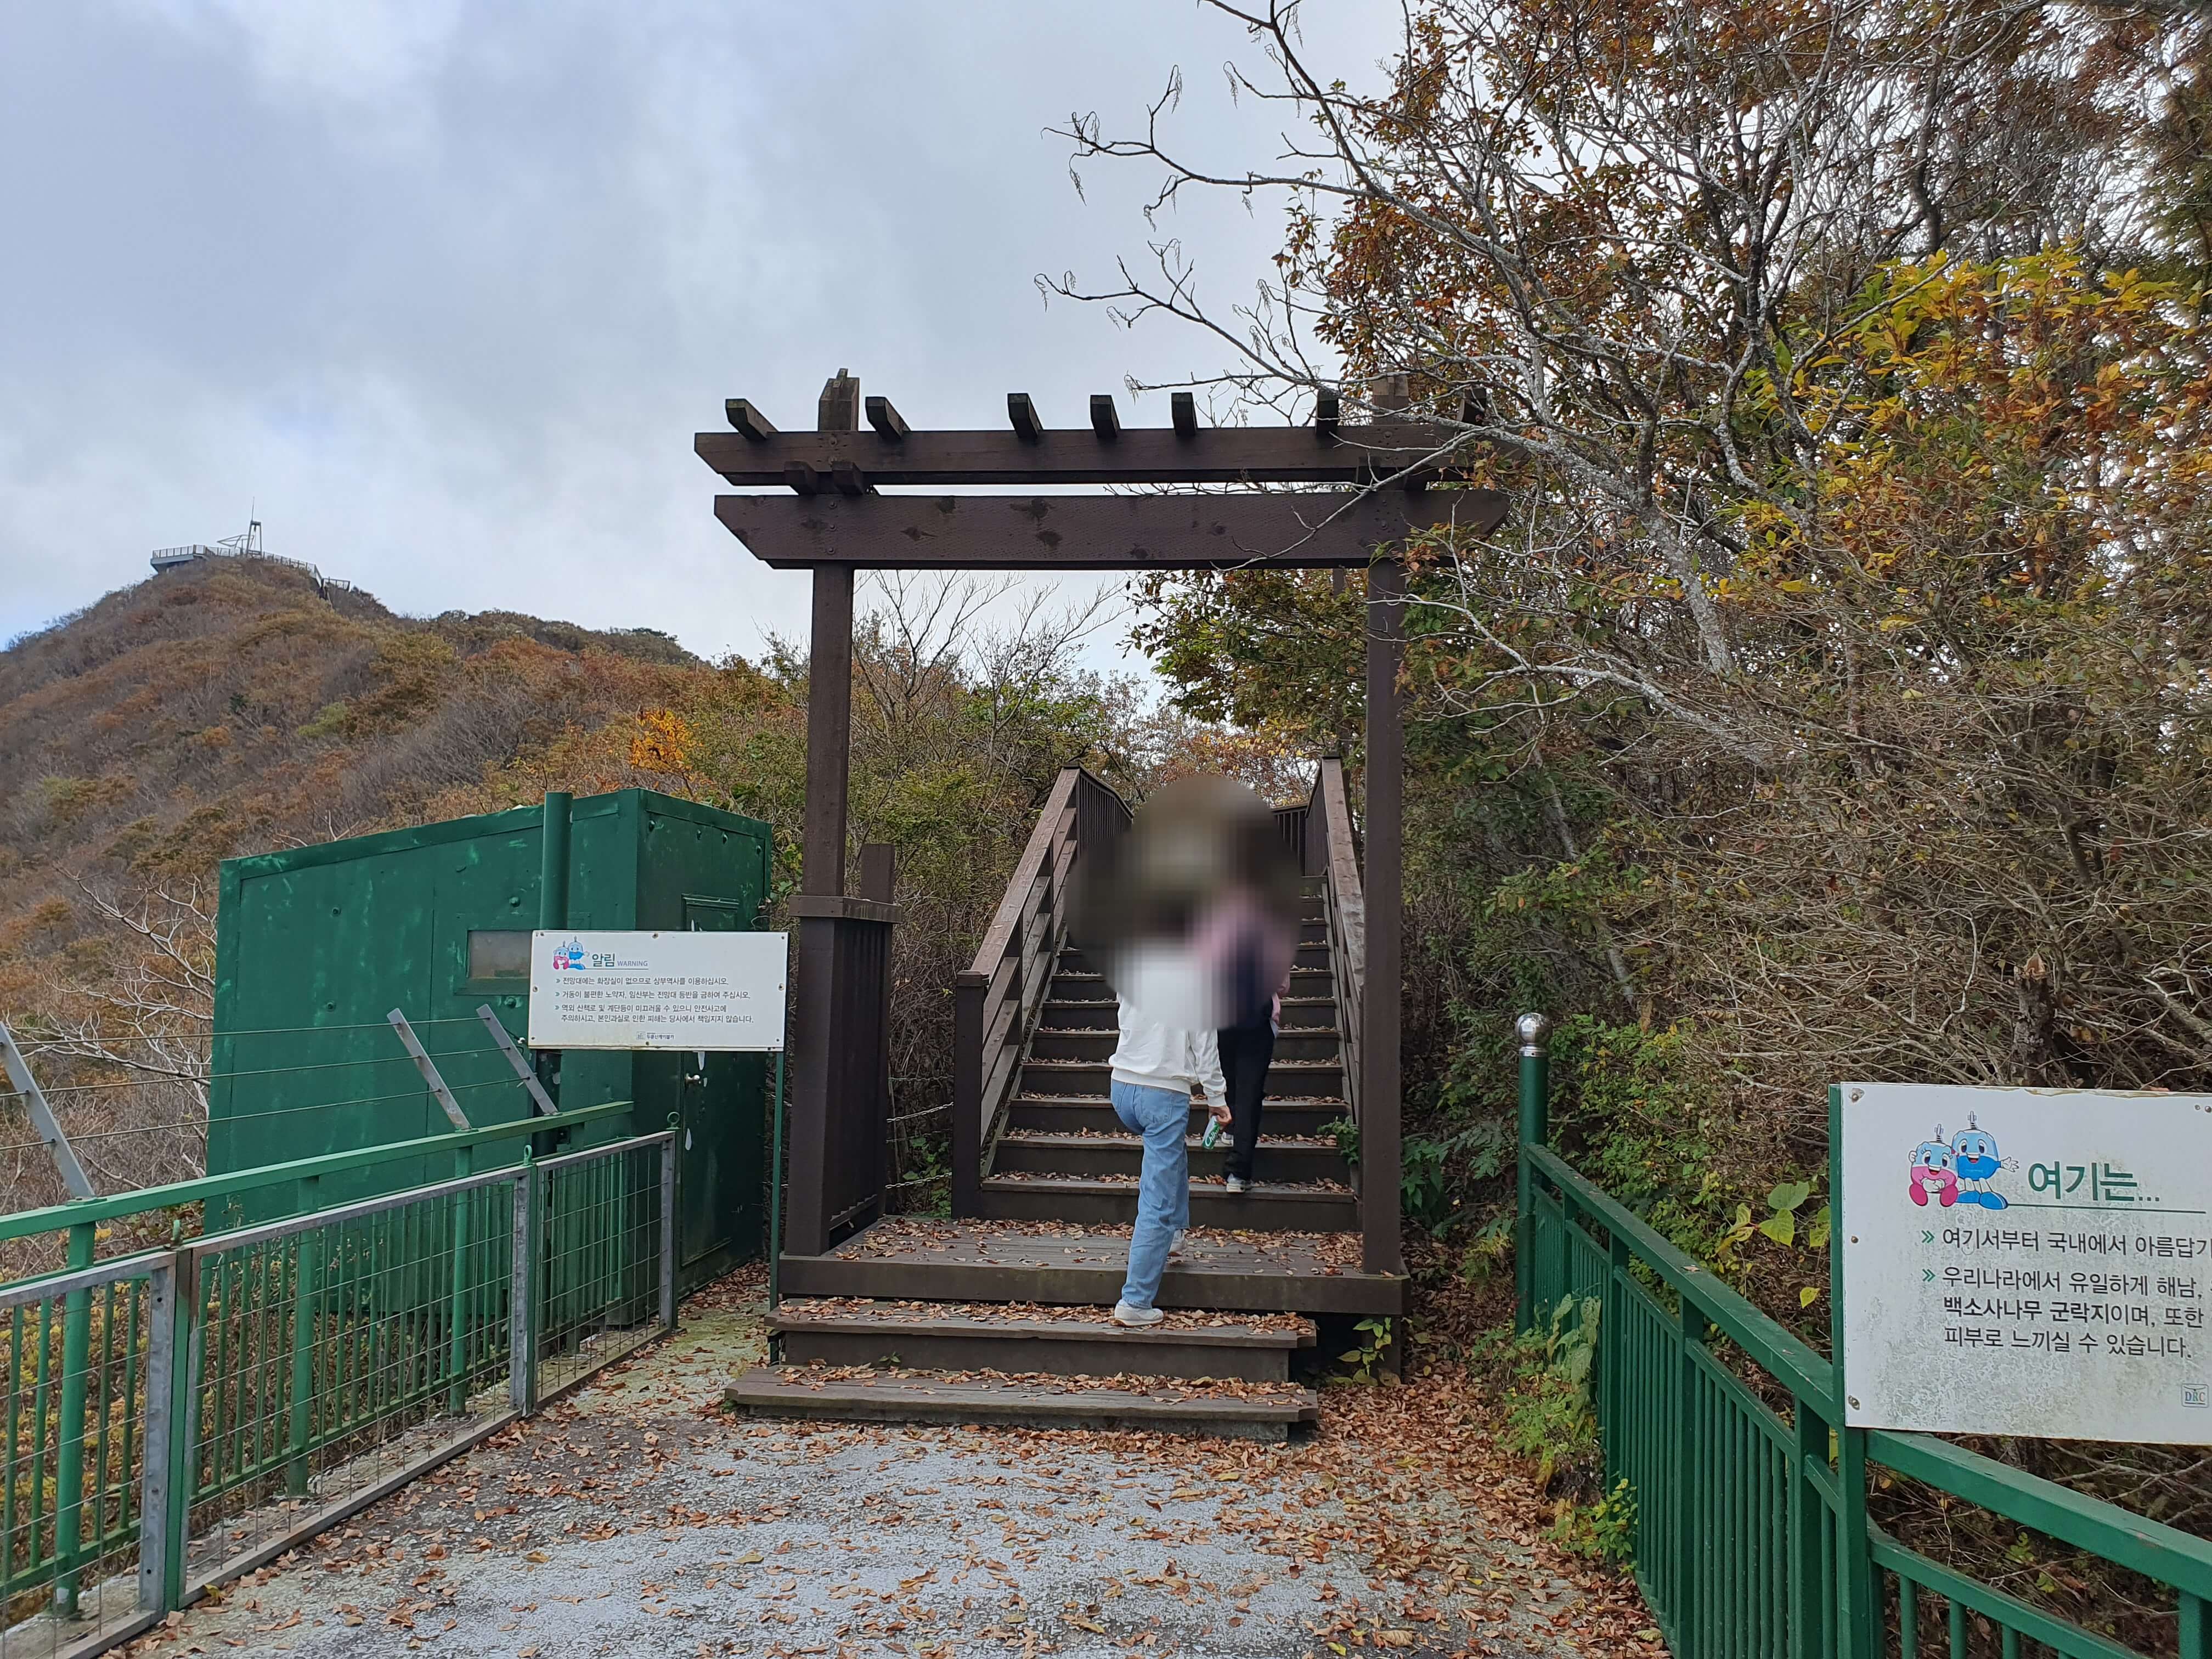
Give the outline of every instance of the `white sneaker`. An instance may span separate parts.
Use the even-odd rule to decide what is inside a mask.
[[[1117,1301],[1112,1314],[1113,1322],[1119,1325],[1135,1328],[1148,1327],[1158,1324],[1164,1320],[1164,1312],[1157,1307],[1139,1309],[1133,1307],[1125,1301]]]
[[[1247,1193],[1250,1185],[1244,1176],[1232,1175],[1227,1176],[1225,1180],[1226,1189],[1230,1194],[1240,1194]]]

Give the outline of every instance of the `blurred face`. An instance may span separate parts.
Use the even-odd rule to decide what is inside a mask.
[[[1270,808],[1249,790],[1223,778],[1183,780],[1160,790],[1138,810],[1124,838],[1093,866],[1079,867],[1078,917],[1083,949],[1092,955],[1122,1001],[1147,1022],[1186,1029],[1216,1028],[1249,1019],[1289,970],[1297,940],[1300,878]]]

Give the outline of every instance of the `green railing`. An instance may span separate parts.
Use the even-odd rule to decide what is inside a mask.
[[[2022,1659],[2042,1652],[2080,1659],[2141,1659],[2142,1653],[1905,1547],[1867,1517],[1869,1468],[1877,1465],[2160,1585],[2178,1659],[2212,1659],[2212,1543],[1993,1461],[1937,1437],[1847,1427],[1836,1368],[1577,1171],[1548,1146],[1547,1023],[1529,1015],[1520,1022],[1520,1139],[1516,1287],[1523,1329],[1570,1297],[1599,1304],[1592,1400],[1600,1426],[1607,1488],[1625,1480],[1636,1501],[1635,1577],[1676,1659],[1910,1659],[1942,1653],[1952,1659]]]
[[[256,1567],[481,1438],[673,1324],[675,1138],[665,1132],[370,1198],[0,1289],[0,1656],[94,1653],[142,1631],[214,1585]]]

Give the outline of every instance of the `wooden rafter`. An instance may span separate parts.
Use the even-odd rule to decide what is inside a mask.
[[[1365,568],[1380,548],[1443,525],[1483,536],[1504,519],[1508,500],[1492,490],[1378,490],[1237,495],[1034,496],[725,495],[716,498],[716,516],[759,558],[775,568],[1073,569]]]
[[[1271,428],[1199,427],[1194,409],[1177,411],[1178,425],[1162,428],[1088,425],[1073,430],[1044,428],[1029,397],[1012,394],[1008,428],[994,430],[886,430],[775,431],[752,404],[731,399],[733,431],[697,433],[694,452],[734,487],[766,488],[785,485],[788,468],[826,476],[838,461],[852,465],[873,485],[933,487],[1139,483],[1357,483],[1435,468],[1454,440],[1451,429],[1419,422]]]

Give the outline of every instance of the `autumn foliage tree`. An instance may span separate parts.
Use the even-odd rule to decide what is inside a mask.
[[[1378,86],[1359,87],[1307,57],[1293,3],[1216,5],[1264,48],[1272,76],[1237,76],[1237,93],[1282,106],[1285,153],[1258,165],[1183,155],[1173,142],[1176,87],[1131,132],[1084,116],[1067,128],[1079,167],[1117,161],[1158,168],[1162,210],[1209,188],[1281,199],[1287,229],[1275,279],[1252,302],[1218,313],[1170,242],[1109,283],[1060,290],[1206,331],[1224,361],[1211,386],[1252,417],[1303,415],[1316,391],[1343,382],[1348,422],[1374,375],[1402,374],[1443,437],[1430,465],[1511,493],[1514,512],[1491,541],[1442,536],[1411,547],[1407,1077],[1432,1146],[1473,1149],[1510,1109],[1506,1024],[1525,1005],[1561,1015],[1559,1133],[1599,1177],[1817,1342],[1826,1339],[1818,1252],[1740,1224],[1778,1182],[1825,1178],[1824,1084],[1839,1077],[2212,1089],[2212,625],[2205,495],[2212,376],[2201,339],[2203,13],[2176,6],[1435,0],[1409,9],[1401,46]],[[1152,583],[1140,633],[1185,706],[1337,745],[1358,729],[1359,597],[1324,578],[1241,572]],[[2041,1449],[2041,1466],[2201,1530],[2212,1490],[2176,1457]]]

